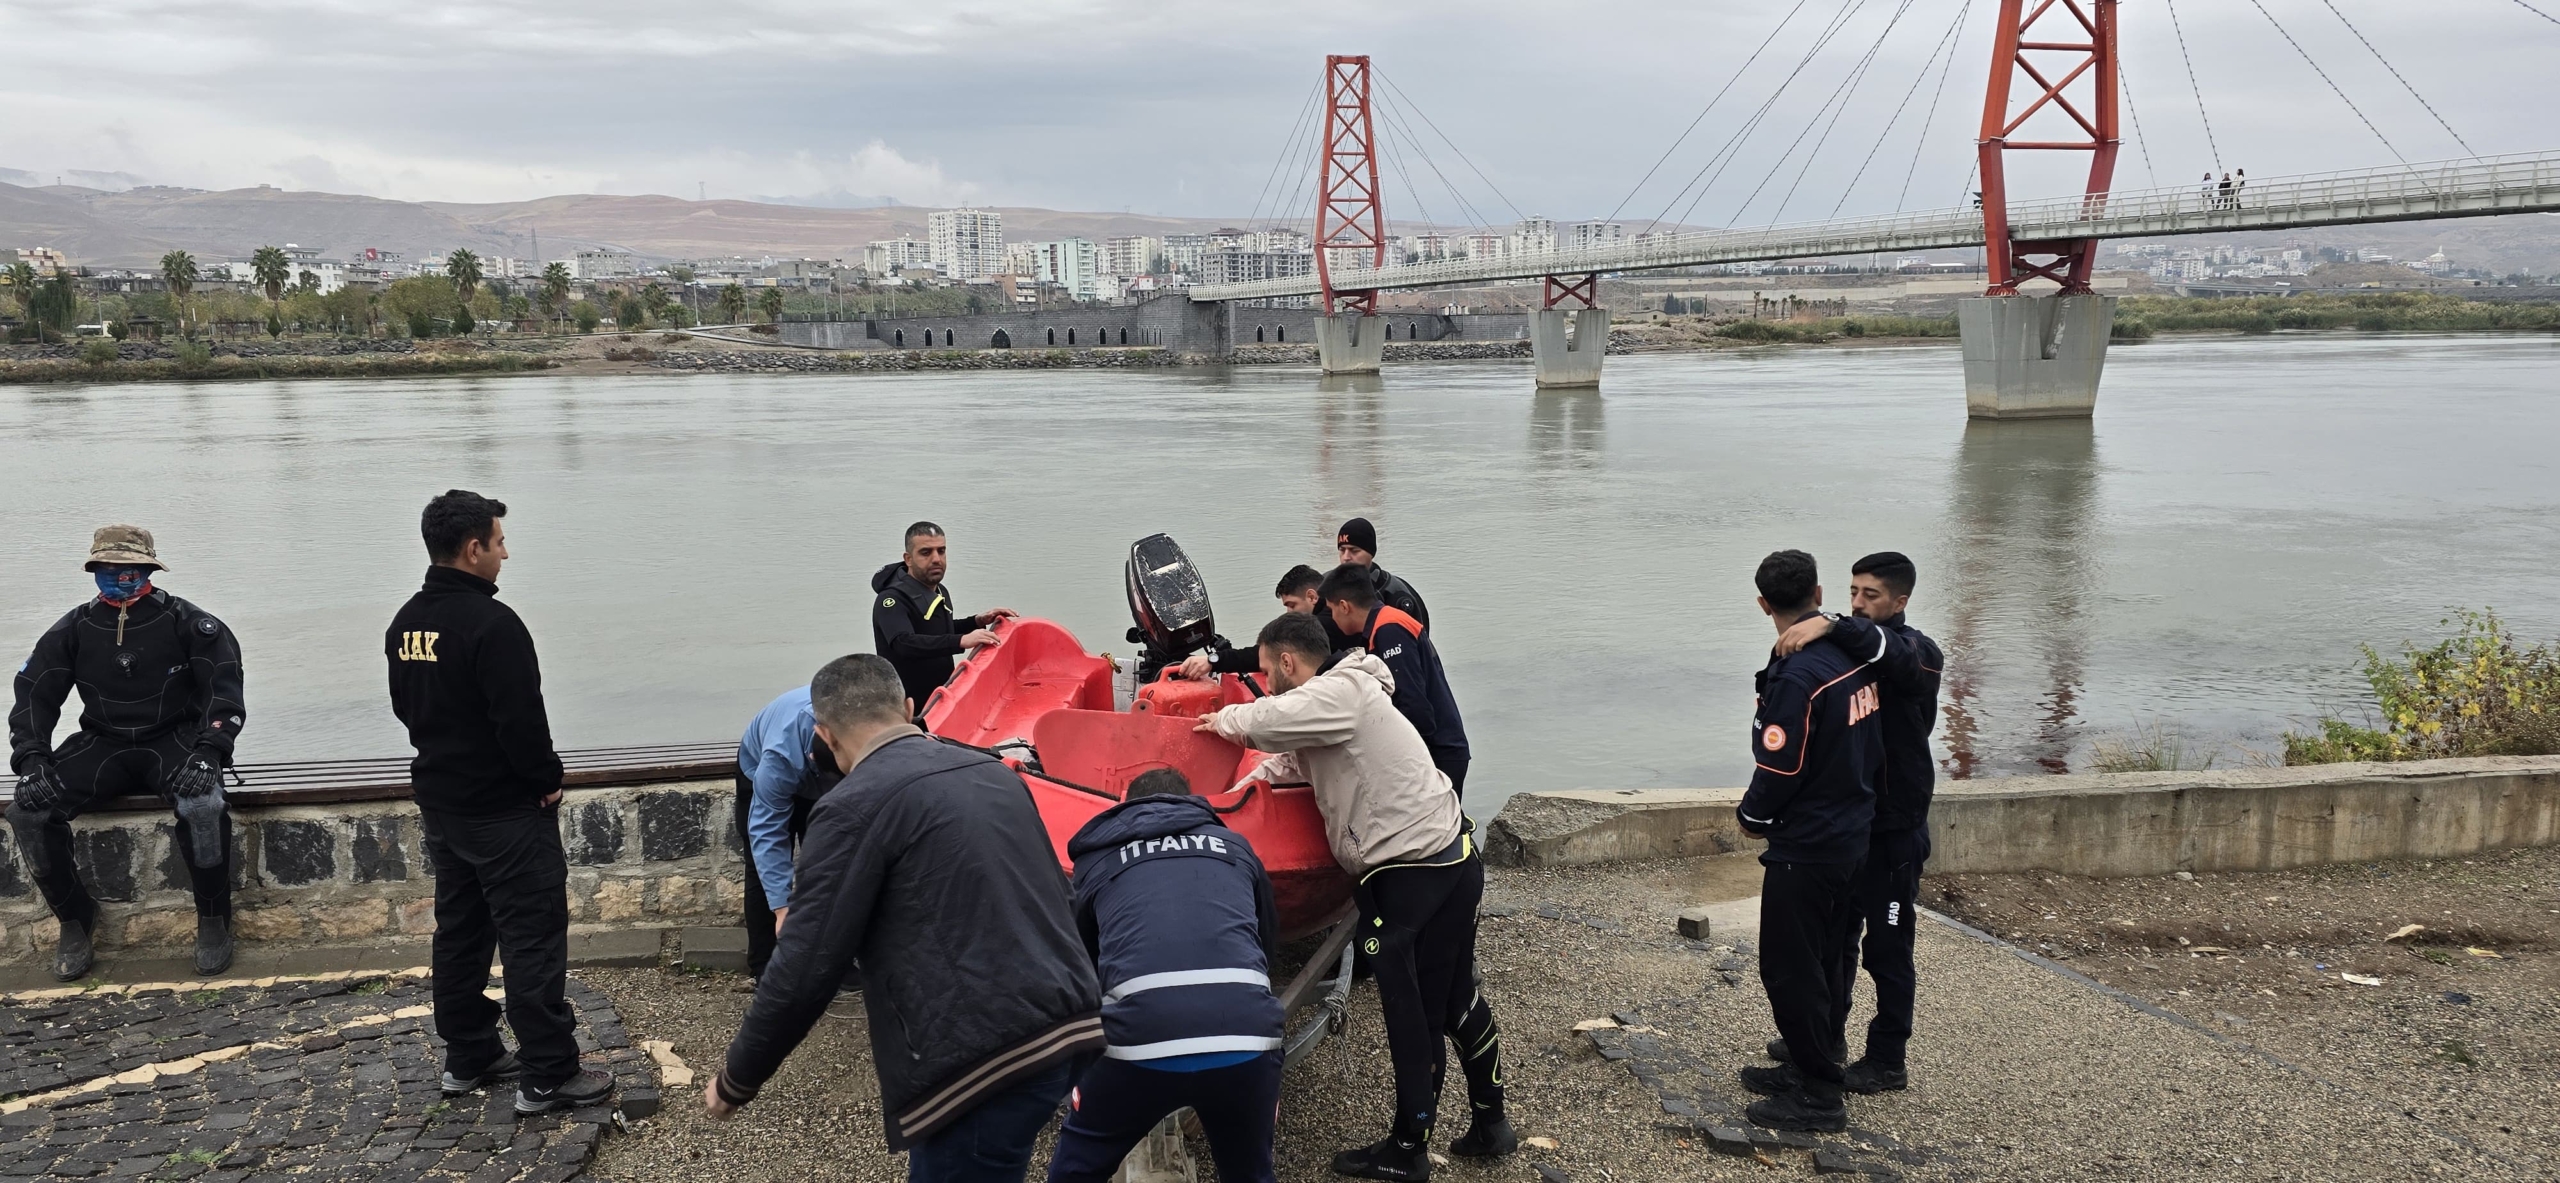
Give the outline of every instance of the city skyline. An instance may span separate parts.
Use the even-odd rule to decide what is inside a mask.
[[[0,134],[0,181],[47,183],[58,173],[222,190],[258,184],[426,201],[502,201],[581,192],[1042,207],[1244,219],[1300,199],[1279,156],[1328,50],[1372,53],[1416,134],[1450,177],[1387,178],[1391,214],[1453,226],[1502,225],[1532,215],[1652,221],[1740,119],[1794,63],[1827,13],[1809,6],[1646,186],[1635,181],[1787,12],[1783,7],[1590,5],[1569,22],[1531,5],[1411,6],[1388,15],[1320,5],[1279,28],[1238,7],[1192,9],[1171,25],[1117,0],[1058,5],[988,4],[950,13],[748,0],[715,25],[673,5],[552,5],[537,13],[467,4],[427,13],[309,0],[216,11],[158,0],[114,0],[73,21],[22,5],[0,5],[0,29],[21,52],[0,93],[18,114]],[[2459,0],[2417,11],[2360,0],[2339,6],[2422,96],[2423,107],[2324,6],[2309,0],[2270,0],[2269,9],[2390,142],[2377,140],[2253,7],[2188,8],[2182,47],[2160,8],[2127,8],[2124,38],[2132,122],[2118,187],[2172,186],[2217,163],[2262,175],[2464,155],[2437,115],[2480,153],[2548,147],[2537,113],[2558,96],[2544,63],[2560,31],[2504,0]],[[1835,136],[1819,125],[1823,105],[1894,13],[1857,11],[1734,161],[1734,177],[1777,176],[1764,195],[1731,181],[1674,221],[1740,223],[1955,204],[1962,197],[1979,103],[1987,5],[1947,36],[1960,0],[1917,0],[1882,45]],[[1800,180],[1779,154],[1802,128],[1830,141]],[[97,21],[118,29],[113,59],[97,58]],[[2213,144],[2187,79],[2191,59]],[[1408,145],[1409,172],[1430,171]]]

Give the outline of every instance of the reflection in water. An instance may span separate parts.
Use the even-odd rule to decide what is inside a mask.
[[[1964,434],[1956,462],[1946,551],[1954,560],[1946,588],[1945,744],[1947,772],[1958,778],[1988,773],[2065,772],[2073,740],[2098,576],[2092,556],[2097,477],[2092,420],[1971,421]]]
[[[1385,462],[1383,454],[1386,429],[1383,380],[1380,374],[1321,375],[1318,382],[1316,478],[1313,531],[1329,544],[1341,523],[1353,516],[1380,516],[1383,512]]]
[[[1598,388],[1539,390],[1532,401],[1529,429],[1530,450],[1534,462],[1541,471],[1560,472],[1591,470],[1603,462],[1605,441],[1604,403]]]

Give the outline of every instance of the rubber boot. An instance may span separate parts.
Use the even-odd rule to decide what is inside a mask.
[[[1335,1173],[1351,1177],[1398,1181],[1428,1181],[1432,1167],[1427,1129],[1415,1136],[1399,1131],[1372,1145],[1341,1152],[1332,1157],[1331,1168]]]
[[[195,950],[195,967],[198,974],[204,976],[218,975],[231,967],[234,957],[234,943],[231,932],[231,922],[228,916],[200,916],[198,920]]]
[[[61,981],[76,981],[87,975],[94,964],[94,953],[90,925],[65,919],[60,922],[60,934],[53,966],[54,976]]]

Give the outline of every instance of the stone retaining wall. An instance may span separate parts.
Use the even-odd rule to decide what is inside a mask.
[[[235,807],[235,932],[245,942],[347,942],[433,931],[433,883],[415,806],[405,800],[326,806]],[[582,928],[665,927],[690,923],[734,924],[742,903],[742,843],[733,821],[734,783],[713,781],[570,791],[558,815],[568,859],[572,922]],[[175,957],[192,948],[195,913],[170,814],[97,813],[75,821],[75,861],[104,908],[97,936],[100,949],[155,948]],[[12,841],[0,841],[0,964],[50,957],[56,928]]]
[[[2198,772],[2099,774],[1941,781],[1932,811],[1933,873],[1988,873],[2036,870],[2092,876],[2134,876],[2189,872],[2274,870],[2320,863],[2457,856],[2490,849],[2560,843],[2560,757],[2485,758]],[[1761,844],[1740,832],[1733,815],[1741,789],[1621,791],[1579,790],[1516,794],[1487,828],[1487,857],[1510,865],[1557,866],[1757,850]]]

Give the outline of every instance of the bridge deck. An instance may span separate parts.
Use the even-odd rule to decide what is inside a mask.
[[[2144,191],[2093,198],[2070,197],[2011,205],[2015,240],[2148,237],[2560,211],[2560,151],[2251,181],[2229,204],[2198,187]],[[1489,260],[1461,260],[1335,271],[1337,291],[1431,288],[1546,276],[1638,271],[1742,262],[1983,246],[1983,222],[1979,210],[1955,209],[1835,221],[1669,235],[1606,247],[1528,253]],[[1320,294],[1314,276],[1188,288],[1194,302],[1251,300]]]

